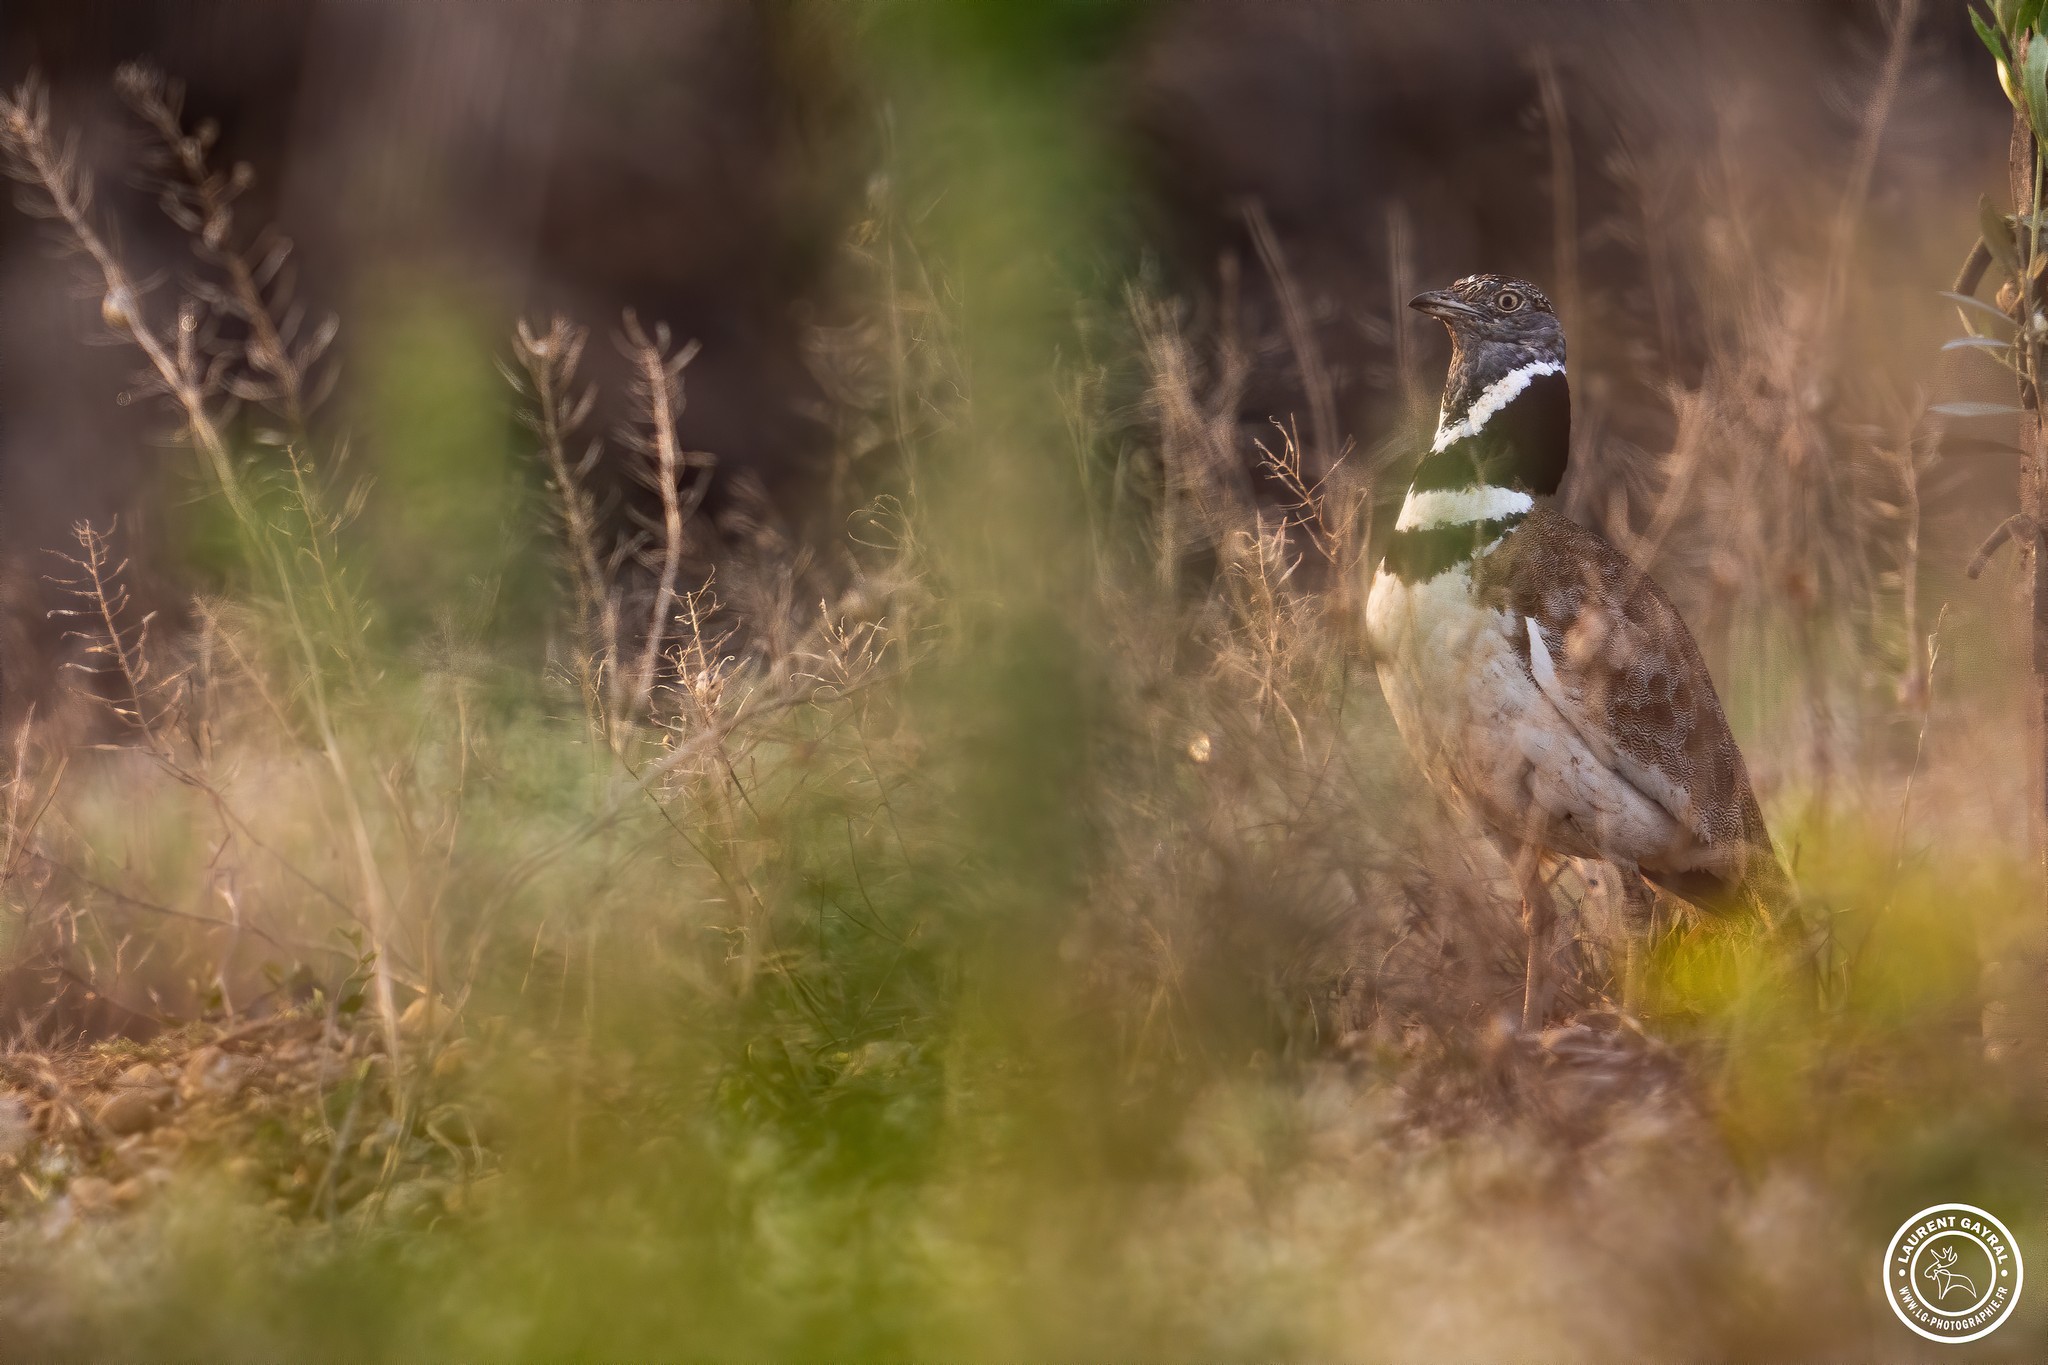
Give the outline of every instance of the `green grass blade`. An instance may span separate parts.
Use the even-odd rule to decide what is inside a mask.
[[[2031,40],[2026,43],[2023,59],[2022,86],[2031,123],[2037,140],[2048,140],[2048,40]]]
[[[2008,325],[2012,325],[2012,319],[1994,305],[1970,295],[1944,290],[1939,292],[1941,296],[1959,305],[1998,320]]]
[[[2006,404],[1968,401],[1932,405],[1928,411],[1951,417],[1970,418],[2001,416],[2021,413],[2022,409]]]
[[[2017,276],[2020,271],[2019,260],[2011,224],[1986,197],[1979,196],[1979,225],[1982,239],[1996,262],[2008,275]]]
[[[2004,63],[2007,59],[2003,44],[1996,31],[1973,7],[1968,11],[1969,19],[1979,38],[1997,61]]]

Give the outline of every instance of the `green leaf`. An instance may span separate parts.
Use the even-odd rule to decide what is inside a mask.
[[[2048,39],[2036,37],[2026,41],[2023,57],[2023,88],[2030,120],[2037,141],[2048,142]]]
[[[1996,30],[1980,16],[1976,9],[1972,8],[1967,11],[1972,25],[1982,42],[1998,62],[2003,63],[2007,60],[2006,52]]]
[[[2012,22],[2016,15],[2018,0],[1990,0],[1992,13],[2000,29],[2007,33],[2013,33]]]
[[[2012,319],[1995,306],[1973,296],[1945,290],[1939,292],[1941,296],[1961,306],[1975,310],[2012,326]]]
[[[2038,26],[2046,0],[2021,0],[2016,13],[2012,31],[2016,34],[2033,30]]]
[[[2022,409],[2011,405],[1994,403],[1964,401],[1932,405],[1928,411],[1952,417],[1969,418],[2003,416],[2021,413]]]
[[[1994,207],[1987,197],[1979,196],[1979,225],[1982,238],[1994,260],[2010,275],[2016,276],[2020,273],[2019,258],[2012,228],[2005,216]]]

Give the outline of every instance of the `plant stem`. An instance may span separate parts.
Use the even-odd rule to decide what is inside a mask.
[[[2044,467],[2039,410],[2040,340],[2033,328],[2039,303],[2030,267],[2041,249],[2040,228],[2043,182],[2040,154],[2023,104],[2015,108],[2009,155],[2010,188],[2016,211],[2024,215],[2029,229],[2019,238],[2024,251],[2018,276],[2019,315],[2016,342],[2020,372],[2019,385],[2020,511],[2031,534],[2025,551],[2031,558],[2030,618],[2032,691],[2031,722],[2034,744],[2033,819],[2037,855],[2048,873],[2048,556],[2042,555],[2042,517],[2048,514],[2048,467]]]

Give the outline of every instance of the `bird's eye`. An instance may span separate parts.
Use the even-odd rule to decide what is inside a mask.
[[[1513,290],[1500,292],[1495,298],[1494,305],[1497,310],[1503,313],[1511,313],[1517,311],[1523,306],[1524,300],[1523,296]]]

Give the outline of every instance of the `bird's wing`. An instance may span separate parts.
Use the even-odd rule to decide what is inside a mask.
[[[1711,849],[1726,850],[1725,876],[1741,881],[1758,851],[1776,865],[1744,764],[1697,646],[1680,615],[1653,581],[1605,538],[1541,506],[1512,535],[1474,564],[1474,586],[1481,599],[1519,619],[1516,641],[1533,677],[1598,756]]]

